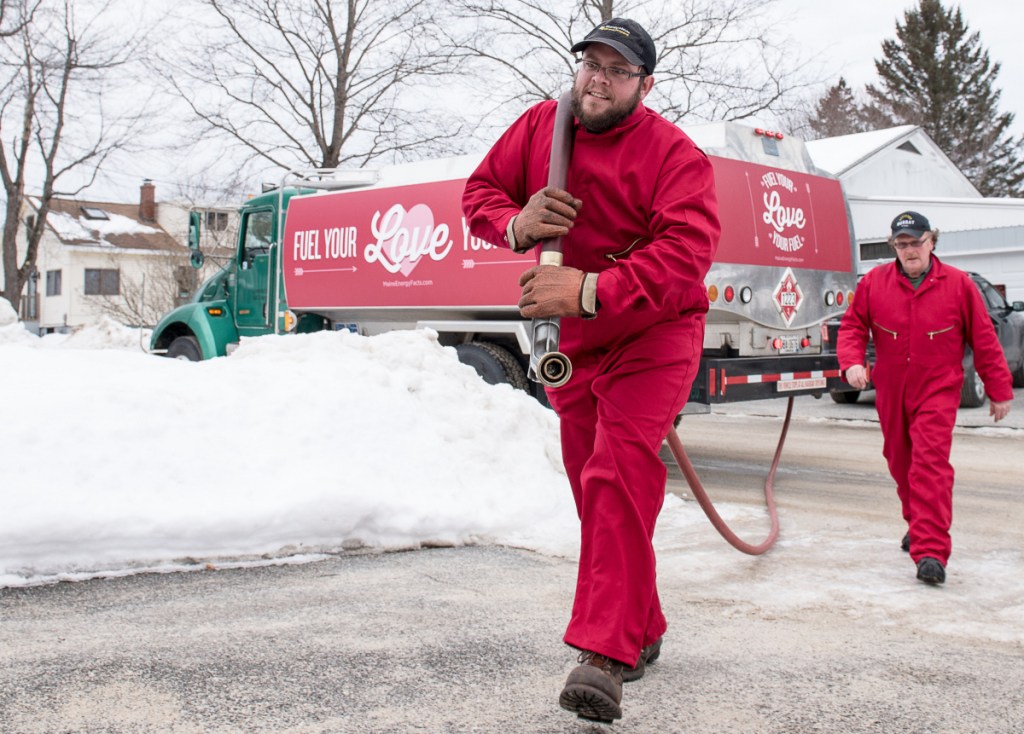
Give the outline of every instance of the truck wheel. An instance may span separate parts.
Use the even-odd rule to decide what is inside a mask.
[[[857,402],[862,392],[858,390],[846,391],[840,391],[830,391],[830,396],[835,403],[842,404],[852,404]]]
[[[166,356],[169,358],[197,362],[202,360],[202,354],[198,342],[194,337],[188,336],[174,338],[167,351]]]
[[[1018,388],[1024,387],[1024,344],[1022,344],[1021,353],[1021,361],[1012,373],[1012,383],[1013,387]]]
[[[985,401],[985,390],[983,382],[974,367],[973,358],[970,363],[964,368],[964,383],[962,389],[960,407],[969,408],[980,407]]]
[[[500,346],[487,342],[476,341],[456,345],[455,349],[461,362],[474,368],[484,381],[490,384],[501,384],[506,383],[517,389],[529,391],[529,383],[522,367],[510,351]]]

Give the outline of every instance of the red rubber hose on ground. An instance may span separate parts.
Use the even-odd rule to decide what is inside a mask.
[[[726,541],[742,552],[752,555],[761,555],[773,546],[779,534],[779,521],[773,493],[773,483],[790,422],[793,405],[792,395],[788,402],[785,419],[772,463],[765,481],[764,490],[765,500],[771,522],[771,527],[768,537],[759,545],[752,545],[739,538],[728,526],[715,509],[686,454],[681,441],[675,429],[670,429],[667,437],[670,449],[679,467],[687,481],[696,499],[715,528]]]

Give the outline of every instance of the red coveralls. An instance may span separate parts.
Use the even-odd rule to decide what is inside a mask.
[[[674,418],[686,402],[699,363],[708,301],[703,281],[710,266],[720,233],[712,168],[706,157],[677,127],[641,105],[616,129],[595,136],[578,126],[566,189],[584,203],[564,244],[564,265],[598,273],[598,313],[595,319],[562,318],[559,348],[574,365],[570,382],[546,393],[560,418],[563,458],[581,521],[581,552],[573,614],[564,638],[568,644],[634,665],[642,648],[660,638],[667,626],[657,595],[652,537],[665,492],[666,470],[658,452]],[[462,204],[472,233],[493,243],[506,243],[506,227],[534,193],[546,186],[556,102],[543,102],[531,108],[500,138],[467,183]]]
[[[911,538],[911,555],[915,563],[923,557],[935,557],[945,566],[951,551],[952,491],[955,473],[949,461],[953,430],[964,377],[962,364],[966,344],[972,347],[975,368],[984,382],[989,399],[998,402],[1013,399],[1010,372],[993,326],[977,287],[964,272],[943,263],[932,253],[930,270],[916,291],[902,272],[898,261],[871,269],[858,284],[853,303],[842,319],[837,348],[841,369],[864,363],[869,330],[873,336],[877,359],[870,376],[876,388],[876,404],[884,439],[883,452],[895,483]]]

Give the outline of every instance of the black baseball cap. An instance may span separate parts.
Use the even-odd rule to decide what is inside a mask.
[[[653,74],[657,58],[653,41],[644,28],[634,21],[620,18],[614,18],[597,26],[581,41],[573,45],[570,50],[573,54],[579,52],[592,43],[602,43],[618,51],[631,64],[643,67],[647,75]]]
[[[922,215],[913,211],[906,211],[897,216],[892,222],[891,227],[893,237],[904,234],[920,237],[931,230],[930,222]]]

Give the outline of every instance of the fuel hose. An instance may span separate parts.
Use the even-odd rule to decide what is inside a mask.
[[[793,397],[789,396],[786,413],[776,450],[764,484],[764,496],[771,523],[769,534],[764,541],[756,545],[744,541],[731,530],[715,508],[691,463],[675,428],[670,429],[667,438],[669,447],[695,498],[714,527],[727,542],[739,551],[751,555],[761,555],[770,549],[777,540],[780,526],[774,496],[774,480],[790,422],[793,406]]]

